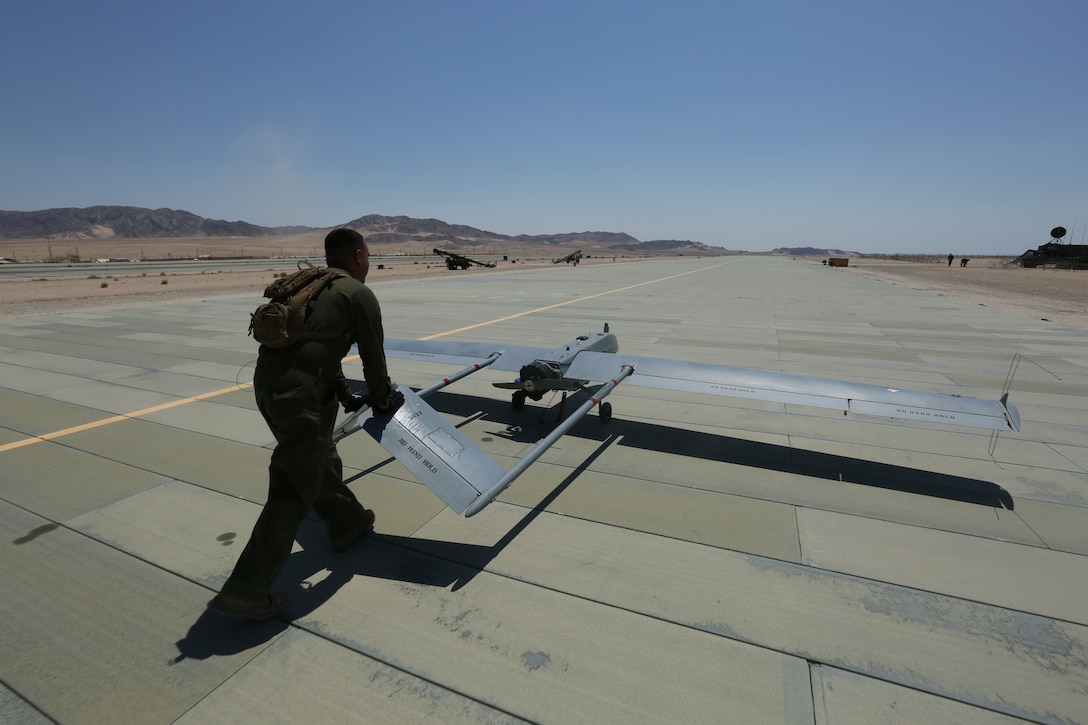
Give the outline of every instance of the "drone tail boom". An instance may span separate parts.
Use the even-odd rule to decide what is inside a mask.
[[[608,382],[552,431],[501,478],[481,493],[481,497],[467,507],[466,517],[473,516],[485,507],[519,476],[549,448],[563,436],[576,423],[595,406],[599,404],[615,387],[634,371],[630,366],[624,366],[616,377]]]
[[[346,427],[342,425],[338,440],[358,430],[364,430],[456,513],[473,516],[489,504],[576,423],[631,373],[631,368],[625,366],[616,377],[604,385],[511,468],[506,470],[435,410],[423,401],[421,395],[403,386],[396,388],[404,394],[404,404],[391,416],[376,415],[369,409],[360,412],[352,425]]]

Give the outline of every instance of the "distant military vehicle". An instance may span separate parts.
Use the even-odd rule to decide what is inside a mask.
[[[567,263],[571,263],[576,266],[580,261],[583,255],[581,250],[578,250],[564,257],[553,260],[552,264]]]
[[[1070,269],[1088,269],[1088,245],[1063,244],[1060,240],[1065,236],[1067,230],[1063,227],[1059,226],[1051,230],[1052,240],[1034,249],[1028,250],[1012,262],[1026,268],[1033,268],[1045,266]]]
[[[472,259],[465,256],[433,248],[433,254],[444,256],[446,265],[449,270],[461,269],[466,271],[471,265],[476,265],[488,268],[493,268],[497,266],[495,262],[483,262]]]

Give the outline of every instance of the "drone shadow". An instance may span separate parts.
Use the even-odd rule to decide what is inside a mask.
[[[242,627],[208,611],[202,614],[178,644],[179,656],[170,662],[229,655],[256,647],[283,632],[289,622],[309,616],[356,576],[455,590],[465,587],[594,463],[618,438],[618,445],[904,492],[1010,510],[1015,507],[1011,494],[992,482],[831,454],[799,450],[790,447],[636,421],[614,420],[604,427],[593,415],[573,426],[568,435],[601,442],[594,451],[493,545],[480,545],[374,533],[343,554],[332,554],[322,522],[312,515],[302,525],[296,539],[301,548],[290,556],[274,588],[287,593],[291,603],[282,616],[268,622]],[[467,421],[484,418],[503,428],[495,433],[523,443],[537,442],[556,425],[557,409],[537,406],[514,412],[508,401],[444,392],[427,401],[438,411]],[[593,389],[567,397],[567,412],[573,411]],[[357,475],[362,476],[387,464],[390,458]]]
[[[1014,509],[1014,499],[1004,488],[991,482],[828,453],[810,451],[711,433],[693,431],[654,423],[615,419],[603,426],[595,416],[587,416],[566,434],[595,441],[622,435],[619,445],[671,454],[904,492],[998,508]],[[485,418],[504,428],[494,433],[524,443],[537,442],[556,424],[556,408],[513,410],[510,402],[443,391],[427,400],[439,412],[462,418]],[[566,398],[566,412],[572,412],[592,392],[592,388]]]

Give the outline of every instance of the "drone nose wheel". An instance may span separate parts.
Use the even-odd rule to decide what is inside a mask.
[[[612,418],[612,405],[608,402],[602,402],[599,408],[599,418],[602,424],[607,424]]]

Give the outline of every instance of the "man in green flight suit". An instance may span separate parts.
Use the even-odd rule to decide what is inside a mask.
[[[270,592],[270,587],[287,560],[300,524],[312,508],[326,523],[332,549],[342,552],[374,529],[375,513],[363,507],[343,481],[342,463],[332,439],[339,403],[350,413],[369,403],[377,414],[391,414],[403,401],[403,395],[391,389],[383,347],[384,336],[378,300],[364,283],[369,267],[369,251],[360,233],[343,227],[330,232],[325,238],[326,265],[341,272],[315,299],[304,326],[307,333],[342,333],[334,337],[304,340],[283,349],[261,346],[253,380],[257,405],[277,441],[270,462],[268,499],[231,576],[208,606],[219,613],[255,620],[270,619],[288,604],[284,594]],[[357,343],[369,392],[366,396],[351,394],[340,363],[353,342]]]

